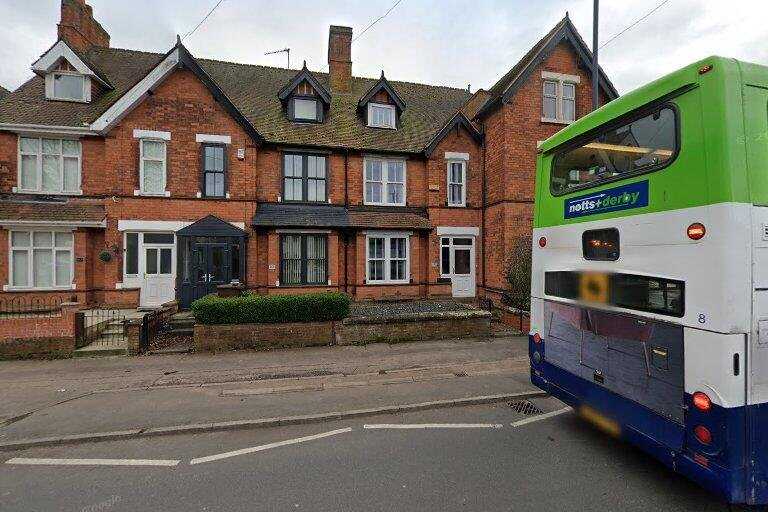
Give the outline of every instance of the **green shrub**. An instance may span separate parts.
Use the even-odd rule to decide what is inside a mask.
[[[338,320],[345,318],[349,314],[351,299],[347,294],[332,292],[334,293],[313,293],[297,295],[261,295],[247,294],[237,297],[222,298],[215,295],[209,295],[193,302],[192,309],[196,321],[202,324],[237,324],[303,322]]]

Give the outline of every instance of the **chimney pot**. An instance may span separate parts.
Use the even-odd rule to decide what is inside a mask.
[[[352,65],[351,56],[352,28],[350,27],[331,25],[329,31],[328,60],[331,90],[337,92],[349,92],[351,88]]]

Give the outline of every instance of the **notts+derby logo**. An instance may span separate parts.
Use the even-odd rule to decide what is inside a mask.
[[[648,180],[611,189],[588,195],[569,199],[564,202],[564,218],[573,218],[607,212],[617,211],[648,206]]]

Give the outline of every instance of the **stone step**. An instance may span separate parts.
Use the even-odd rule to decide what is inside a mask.
[[[181,327],[179,328],[191,327],[195,325],[195,323],[194,319],[187,319],[179,320],[171,319],[168,325],[172,328]]]
[[[127,340],[127,336],[122,332],[118,333],[102,333],[99,337],[94,343],[110,343],[123,341]]]
[[[173,335],[182,336],[193,336],[194,331],[195,330],[191,327],[187,328],[172,328],[168,333]]]

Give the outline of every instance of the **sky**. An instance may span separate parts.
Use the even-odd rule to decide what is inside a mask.
[[[383,69],[390,79],[475,89],[490,87],[568,12],[583,38],[592,45],[592,0],[402,0],[391,12],[352,44],[353,75],[377,78]],[[768,65],[768,3],[764,0],[669,0],[653,14],[599,50],[600,64],[622,94],[698,59],[716,54]],[[194,56],[228,61],[286,67],[286,54],[264,55],[269,51],[290,47],[292,68],[299,69],[304,59],[313,71],[327,71],[328,25],[351,25],[356,35],[390,8],[396,0],[225,0],[197,31],[183,40]],[[176,35],[189,33],[211,9],[217,0],[88,0],[101,24],[111,35],[111,46],[164,53],[174,45]],[[13,90],[32,76],[30,65],[55,41],[60,0],[0,0],[0,85]],[[602,0],[598,33],[601,44],[653,9],[662,0]]]

